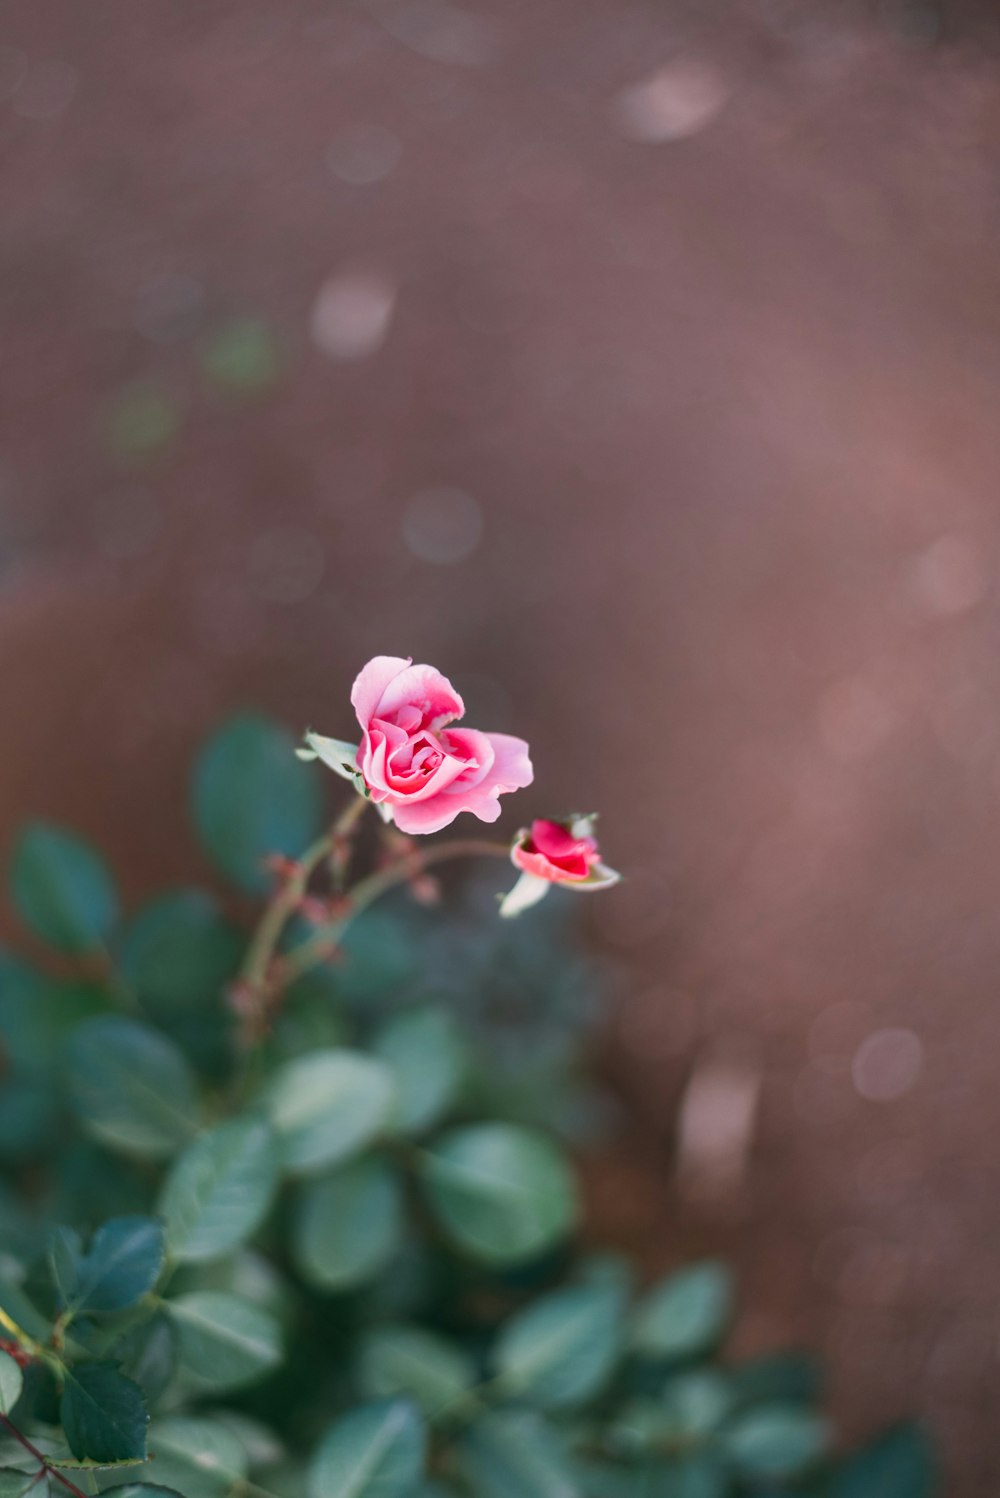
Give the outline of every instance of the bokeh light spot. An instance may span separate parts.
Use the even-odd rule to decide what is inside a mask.
[[[482,508],[473,496],[459,488],[439,487],[420,491],[412,497],[407,505],[402,525],[403,538],[410,551],[421,560],[442,565],[452,564],[463,561],[474,552],[482,537],[484,526]]]
[[[855,1088],[862,1097],[874,1101],[890,1101],[902,1096],[912,1088],[922,1071],[924,1050],[922,1042],[912,1030],[898,1028],[886,1028],[874,1032],[863,1041],[856,1052],[852,1063],[851,1072]]]
[[[347,127],[336,135],[328,150],[326,159],[331,172],[342,181],[355,185],[369,185],[380,181],[390,173],[399,161],[402,148],[398,137],[386,127],[376,124],[357,123]]]

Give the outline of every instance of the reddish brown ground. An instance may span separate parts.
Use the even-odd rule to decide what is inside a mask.
[[[744,1345],[808,1335],[832,1356],[837,1413],[854,1433],[903,1408],[927,1413],[948,1450],[954,1495],[994,1494],[1000,1471],[995,1411],[1000,1327],[1000,856],[1000,434],[999,61],[959,15],[936,47],[914,41],[931,10],[900,2],[876,28],[845,4],[517,0],[460,11],[406,0],[7,0],[0,43],[0,410],[0,668],[6,705],[0,819],[5,841],[28,810],[75,822],[106,845],[134,893],[192,873],[196,854],[177,807],[192,746],[223,710],[247,701],[342,734],[349,677],[373,651],[410,652],[453,673],[485,726],[526,732],[540,773],[520,812],[600,805],[607,851],[629,882],[593,908],[597,936],[623,971],[617,1050],[643,1122],[642,1164],[595,1172],[600,1212],[654,1264],[707,1248],[733,1257],[744,1279]],[[685,1079],[708,1066],[723,1113],[739,1078],[763,1078],[753,1146],[740,1183],[711,1197],[676,1183],[672,1127]],[[351,362],[329,357],[309,334],[319,287],[345,270],[378,277],[398,293],[383,346]],[[236,313],[265,319],[283,344],[284,370],[272,392],[246,402],[211,390],[198,365],[202,343]],[[401,528],[413,492],[440,484],[464,489],[480,507],[484,536],[466,560],[442,566],[415,556]],[[183,410],[180,434],[155,460],[129,468],[107,446],[108,411],[132,380],[155,380]],[[330,144],[360,122],[397,161],[377,182],[346,182],[327,165]],[[688,121],[683,139],[636,142],[651,112]],[[654,92],[621,93],[678,61]]]

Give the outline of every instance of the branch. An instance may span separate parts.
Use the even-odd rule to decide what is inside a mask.
[[[57,1468],[51,1464],[47,1458],[13,1423],[6,1415],[0,1414],[0,1423],[22,1446],[30,1455],[39,1462],[40,1472],[44,1471],[61,1483],[76,1498],[87,1498],[87,1495]]]

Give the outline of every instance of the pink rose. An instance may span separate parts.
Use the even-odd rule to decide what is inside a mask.
[[[533,775],[526,742],[517,737],[452,726],[464,715],[464,704],[448,680],[434,668],[397,657],[376,656],[361,670],[350,694],[363,735],[359,747],[307,733],[308,757],[319,757],[333,769],[360,782],[365,793],[406,834],[434,833],[448,825],[465,810],[490,823],[500,816],[499,795],[530,785]]]
[[[620,875],[601,862],[597,841],[593,835],[594,817],[573,817],[564,822],[538,819],[517,835],[511,849],[511,860],[521,872],[521,878],[500,904],[501,915],[514,916],[539,901],[554,883],[582,891],[609,887],[619,881]]]

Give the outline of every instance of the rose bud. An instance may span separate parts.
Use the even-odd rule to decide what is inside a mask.
[[[519,880],[501,902],[500,914],[505,917],[515,916],[539,901],[554,883],[576,891],[589,891],[610,887],[619,881],[620,875],[601,861],[597,842],[593,834],[595,816],[575,816],[561,822],[539,819],[517,834],[511,849],[511,860],[522,872]]]

